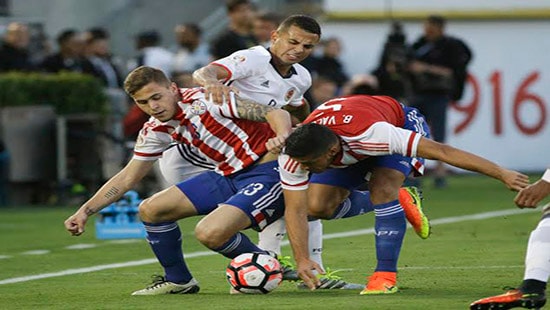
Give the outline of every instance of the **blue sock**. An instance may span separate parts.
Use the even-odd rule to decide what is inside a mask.
[[[359,215],[373,211],[374,207],[370,199],[370,191],[364,191],[352,190],[349,195],[338,207],[332,216],[331,219],[347,218]]]
[[[374,206],[375,212],[375,236],[377,256],[377,266],[375,271],[397,272],[397,264],[406,228],[406,223],[403,210],[397,199],[388,203],[380,204]]]
[[[268,252],[257,247],[245,234],[239,232],[233,236],[224,244],[218,248],[211,249],[227,257],[232,259],[243,253],[264,253],[268,254]]]
[[[193,278],[184,260],[182,248],[182,243],[181,232],[176,222],[153,223],[148,223],[144,222],[146,233],[147,231],[147,239],[153,251],[160,263],[164,268],[166,280],[175,283],[187,283]]]

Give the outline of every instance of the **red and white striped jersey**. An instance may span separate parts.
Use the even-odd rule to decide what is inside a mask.
[[[222,105],[216,105],[206,100],[202,88],[179,89],[182,97],[178,105],[178,110],[172,120],[166,122],[162,122],[152,117],[143,126],[139,134],[134,150],[134,159],[143,160],[157,160],[162,154],[173,142],[191,144],[197,148],[216,165],[215,171],[225,176],[230,175],[251,165],[267,152],[265,144],[268,139],[275,136],[268,123],[262,123],[238,118],[234,97]]]
[[[359,95],[347,97],[337,98],[327,101],[310,114],[304,123],[316,123],[327,126],[340,137],[342,150],[336,157],[331,166],[336,169],[346,167],[370,156],[382,156],[396,153],[411,157],[416,157],[416,149],[421,135],[409,130],[403,129],[405,122],[405,114],[402,105],[390,97],[382,96],[370,96]],[[283,188],[293,190],[301,190],[307,188],[308,180],[308,172],[302,169],[300,165],[284,153],[279,158],[279,164],[282,184]]]
[[[280,108],[286,105],[299,106],[303,105],[303,95],[311,85],[311,75],[301,64],[294,64],[291,69],[291,74],[287,77],[282,77],[276,70],[271,63],[272,58],[270,52],[260,45],[249,49],[237,51],[229,56],[215,61],[212,64],[223,67],[228,72],[229,77],[223,82],[239,90],[239,96],[243,98],[253,100],[258,103]]]

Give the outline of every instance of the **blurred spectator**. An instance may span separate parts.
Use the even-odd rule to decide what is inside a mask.
[[[29,29],[27,25],[16,22],[12,22],[7,26],[6,33],[2,41],[0,48],[0,72],[15,71],[30,71],[34,69],[28,49],[30,38]]]
[[[271,34],[276,31],[279,25],[282,20],[282,16],[276,13],[270,12],[263,12],[258,14],[254,20],[253,27],[253,34],[258,43],[259,44],[267,48],[271,45]]]
[[[403,31],[402,26],[399,22],[394,22],[391,27],[391,31],[386,40],[380,59],[378,67],[372,73],[377,77],[379,84],[379,90],[380,94],[390,96],[399,100],[403,103],[407,103],[411,95],[411,82],[407,67],[411,57],[411,51],[406,42],[406,37]]]
[[[109,34],[104,28],[91,28],[85,34],[85,41],[86,45],[85,52],[87,60],[93,65],[94,70],[93,74],[102,81],[104,86],[112,88],[121,88],[123,79],[120,71],[111,59],[111,53],[109,43]]]
[[[322,54],[319,56],[311,56],[302,63],[314,76],[321,76],[330,79],[336,83],[339,89],[347,82],[349,78],[345,71],[339,58],[341,53],[342,47],[339,39],[335,37],[332,37],[325,40],[320,44],[322,48]]]
[[[135,38],[136,49],[138,50],[138,54],[136,58],[131,60],[128,65],[128,70],[132,70],[140,66],[149,66],[157,68],[163,71],[168,77],[171,74],[174,61],[174,54],[167,49],[161,46],[161,35],[155,30],[140,32]]]
[[[236,51],[249,48],[258,44],[258,43],[252,33],[252,23],[254,19],[254,13],[251,1],[247,0],[227,0],[226,5],[229,22],[229,27],[211,42],[210,51],[214,59],[219,59],[228,56]]]
[[[198,25],[190,23],[176,25],[174,30],[176,37],[178,48],[175,54],[172,72],[173,75],[185,72],[192,72],[197,69],[206,65],[211,61],[211,57],[209,53],[207,44],[201,42],[201,37],[202,31]]]
[[[367,74],[357,74],[352,77],[343,87],[342,91],[342,95],[346,96],[347,95],[361,94],[366,95],[376,95],[380,94],[379,87],[379,83],[377,77],[373,75]]]
[[[337,84],[331,79],[323,76],[318,76],[312,80],[312,85],[308,93],[308,97],[307,99],[310,105],[311,110],[313,110],[326,101],[333,99],[336,95],[338,88]]]
[[[470,49],[460,40],[444,34],[446,20],[440,16],[433,15],[428,17],[424,23],[424,34],[412,45],[413,59],[408,67],[412,74],[414,95],[410,106],[418,108],[425,116],[431,128],[432,139],[439,142],[445,142],[446,134],[446,113],[451,100],[460,98],[466,76],[466,67],[472,56]],[[446,169],[443,163],[438,162],[435,171],[435,187],[446,187]]]
[[[65,29],[58,35],[56,40],[58,44],[58,52],[52,55],[46,57],[40,66],[43,71],[55,73],[62,71],[69,71],[93,74],[93,67],[84,57],[84,40],[80,33],[74,29]]]

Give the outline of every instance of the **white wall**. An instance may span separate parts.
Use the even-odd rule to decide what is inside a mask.
[[[480,10],[518,9],[550,7],[550,1],[544,0],[453,0],[371,0],[367,1],[347,0],[324,0],[324,7],[326,11],[347,11],[370,10],[384,10],[391,6],[395,10],[461,10],[471,10],[469,9]]]
[[[449,110],[448,143],[489,158],[507,167],[525,170],[541,170],[550,166],[550,62],[548,55],[550,48],[550,24],[546,21],[463,21],[451,20],[447,28],[447,33],[463,38],[473,50],[474,58],[469,69],[478,84],[478,107],[468,125],[460,132],[454,132],[468,114],[454,109]],[[376,65],[389,28],[389,22],[328,22],[322,25],[324,38],[334,35],[342,39],[344,49],[342,57],[348,73],[362,73],[372,70]],[[420,21],[404,23],[409,42],[415,40],[422,32],[422,25]],[[461,104],[471,104],[474,96],[474,88],[469,83]],[[500,132],[495,132],[497,123],[501,123]],[[519,109],[514,113],[514,100]],[[501,108],[495,108],[496,103]]]

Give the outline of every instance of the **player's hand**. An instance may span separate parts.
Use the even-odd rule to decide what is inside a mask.
[[[539,202],[543,200],[547,196],[550,194],[550,183],[546,182],[542,180],[539,180],[533,184],[528,186],[520,191],[515,197],[514,201],[519,208],[535,208]]]
[[[281,153],[285,143],[286,138],[287,137],[278,135],[278,136],[269,139],[266,143],[266,147],[269,152],[274,154],[278,154]]]
[[[302,262],[297,262],[297,271],[298,275],[311,290],[314,290],[321,285],[319,278],[315,275],[314,270],[321,274],[325,274],[325,272],[320,265],[313,261],[309,259]]]
[[[513,170],[505,170],[503,173],[502,180],[506,185],[508,188],[514,191],[519,191],[528,186],[529,184],[529,180],[528,176]]]
[[[205,99],[210,100],[215,104],[221,105],[230,98],[230,93],[233,92],[238,95],[238,90],[220,83],[212,83],[204,85],[205,93]]]
[[[85,227],[88,217],[86,213],[79,210],[74,214],[67,218],[64,223],[65,227],[69,233],[74,236],[80,236],[85,231]]]

